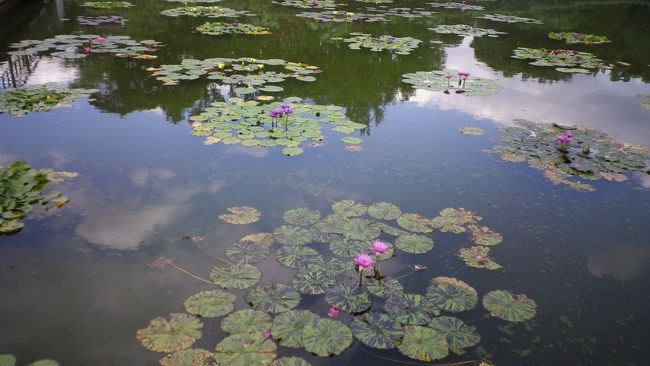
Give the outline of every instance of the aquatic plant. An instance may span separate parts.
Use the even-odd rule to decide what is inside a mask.
[[[337,22],[335,23],[361,21],[368,22],[389,21],[382,14],[375,14],[351,12],[331,10],[333,11],[311,12],[302,12],[295,15],[298,17],[302,17],[325,22]]]
[[[207,22],[202,25],[194,29],[201,34],[221,36],[222,35],[236,35],[240,34],[251,35],[267,35],[272,33],[266,28],[251,24],[235,22],[230,23],[216,22]]]
[[[508,321],[517,322],[529,320],[535,317],[537,305],[535,301],[522,294],[514,295],[508,291],[504,290],[494,290],[486,294],[483,298],[483,306],[494,316]]]
[[[261,214],[257,209],[250,207],[242,206],[240,207],[236,207],[228,208],[229,214],[223,214],[219,215],[219,219],[231,224],[236,224],[241,225],[250,224],[259,221]]]
[[[108,15],[103,16],[77,16],[76,20],[79,24],[93,26],[112,24],[119,24],[123,25],[128,20],[120,16]]]
[[[386,4],[391,3],[394,1],[392,0],[356,0],[354,1],[360,2],[376,4]]]
[[[513,51],[513,58],[525,60],[531,59],[535,61],[529,63],[530,65],[539,66],[555,66],[558,71],[578,72],[582,69],[605,68],[606,66],[601,60],[591,53],[575,51],[576,50],[556,50],[538,49],[519,47]]]
[[[538,24],[543,24],[543,22],[539,20],[535,19],[516,16],[512,15],[494,14],[484,14],[476,18],[485,19],[498,22],[515,23]]]
[[[483,129],[482,129],[478,127],[461,127],[460,129],[459,127],[459,132],[466,135],[479,136],[483,135],[484,133]]]
[[[493,37],[497,37],[501,34],[507,34],[506,32],[502,32],[491,29],[481,28],[469,25],[461,24],[457,24],[453,25],[439,25],[433,28],[427,28],[440,34],[455,34],[461,36],[465,36],[480,37],[484,36]]]
[[[387,50],[387,51],[402,55],[408,55],[414,49],[418,47],[421,42],[421,40],[410,37],[397,37],[389,35],[383,35],[376,37],[371,36],[370,34],[355,32],[349,34],[353,37],[345,38],[335,37],[331,40],[341,40],[346,43],[349,43],[348,47],[351,49],[356,49],[367,48],[375,52]]]
[[[278,4],[284,6],[306,9],[333,9],[342,4],[338,4],[331,0],[285,0],[281,1],[273,1],[274,4]]]
[[[555,40],[564,40],[568,44],[577,44],[594,45],[608,43],[612,43],[606,36],[602,36],[590,34],[586,34],[573,32],[551,32],[547,34],[549,38]]]
[[[176,17],[181,16],[204,17],[214,18],[227,17],[253,16],[256,15],[246,10],[238,10],[217,6],[187,6],[185,7],[181,7],[163,10],[160,14],[167,16]]]
[[[433,2],[431,3],[427,3],[431,6],[437,8],[451,9],[470,10],[484,10],[484,6],[466,4],[465,2],[460,3],[454,2],[438,3],[440,2]]]
[[[55,84],[47,84],[40,86],[33,86],[20,88],[0,90],[0,114],[7,113],[15,117],[23,116],[31,112],[46,112],[52,109],[63,106],[67,104],[72,104],[76,99],[88,97],[89,95],[98,91],[97,89],[69,89],[63,86]]]
[[[649,157],[647,148],[627,144],[616,141],[613,137],[593,129],[540,123],[523,120],[515,120],[515,126],[502,129],[503,133],[501,140],[508,144],[495,146],[490,150],[500,155],[503,160],[511,162],[526,162],[531,167],[542,170],[548,178],[557,184],[566,184],[576,189],[592,191],[592,186],[567,179],[574,176],[590,180],[597,180],[612,174],[623,174],[634,171],[649,172],[650,168],[644,163]],[[562,142],[558,142],[558,135],[566,136]],[[569,143],[566,137],[570,132],[571,138]]]
[[[57,191],[43,192],[50,184],[59,179],[59,174],[49,169],[35,169],[25,162],[17,161],[5,167],[0,166],[0,235],[11,234],[21,230],[24,226],[21,221],[34,209],[34,205],[41,205],[45,210],[62,207],[68,202],[68,198]],[[72,177],[77,174],[65,173],[61,177]]]
[[[167,0],[165,1],[172,2],[193,3],[216,3],[224,1],[222,0]]]
[[[367,7],[365,11],[384,17],[393,16],[411,19],[412,18],[419,18],[431,16],[437,12],[428,11],[421,8],[414,8],[404,7],[392,8],[385,6],[380,6],[376,7]]]
[[[449,95],[453,91],[457,94],[461,94],[467,96],[486,96],[498,93],[502,89],[495,81],[477,77],[469,77],[469,73],[464,73],[449,69],[448,70],[420,71],[413,73],[409,73],[402,75],[402,81],[406,83],[411,84],[417,89],[423,89],[431,91],[439,91]]]
[[[152,320],[146,328],[138,330],[136,337],[140,342],[142,346],[152,351],[169,353],[189,348],[197,340],[201,337],[201,329],[203,325],[201,322],[192,316],[180,313],[174,313],[169,315],[169,320],[163,317],[159,317]]]
[[[102,9],[108,9],[127,8],[135,6],[131,3],[126,1],[101,1],[99,2],[86,2],[81,4],[81,6],[86,7]]]
[[[17,360],[15,356],[8,354],[0,354],[0,366],[16,366]],[[59,366],[59,363],[53,360],[49,359],[43,359],[29,364],[28,366]]]

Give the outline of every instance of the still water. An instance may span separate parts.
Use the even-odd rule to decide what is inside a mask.
[[[62,34],[128,35],[135,39],[154,39],[165,44],[153,62],[102,56],[73,60],[39,58],[23,81],[27,86],[51,82],[101,90],[89,99],[81,99],[72,106],[18,118],[0,114],[0,166],[21,159],[35,167],[77,172],[79,177],[54,186],[70,198],[70,204],[53,212],[37,212],[25,220],[26,228],[16,235],[0,237],[0,354],[15,354],[21,365],[49,357],[64,365],[155,365],[162,354],[142,349],[134,334],[155,317],[183,311],[182,302],[192,294],[212,287],[171,269],[152,269],[146,265],[162,255],[204,278],[218,262],[182,236],[201,235],[203,250],[223,257],[226,246],[251,233],[272,231],[283,223],[282,213],[290,208],[307,207],[328,213],[333,200],[352,199],[367,205],[381,201],[393,202],[403,210],[434,218],[445,207],[464,207],[480,214],[484,223],[503,235],[505,241],[492,249],[492,257],[505,267],[497,272],[467,267],[454,254],[467,240],[451,234],[434,233],[435,248],[425,255],[398,255],[380,269],[395,275],[406,274],[415,263],[428,267],[403,279],[406,292],[423,294],[432,276],[453,276],[473,285],[481,296],[493,289],[508,289],[536,300],[537,316],[523,325],[485,317],[483,306],[457,316],[477,327],[482,339],[480,345],[444,359],[441,363],[486,359],[498,365],[646,365],[650,356],[650,290],[646,284],[650,278],[650,175],[630,173],[626,182],[595,181],[596,192],[580,192],[549,182],[540,171],[523,164],[509,164],[484,151],[499,142],[500,127],[511,126],[514,119],[582,125],[603,131],[628,144],[650,144],[650,110],[642,108],[640,95],[650,95],[650,4],[638,1],[527,1],[469,2],[487,7],[485,12],[511,14],[543,20],[543,25],[495,23],[475,18],[480,12],[432,8],[423,1],[397,1],[390,6],[421,7],[438,12],[429,17],[373,23],[324,23],[294,16],[301,10],[262,0],[242,1],[226,0],[218,5],[257,13],[245,21],[271,28],[271,36],[208,36],[191,32],[206,18],[164,17],[159,12],[182,4],[156,0],[133,0],[134,8],[103,11],[80,7],[76,1],[10,3],[0,19],[0,61],[8,61],[9,44],[26,39],[42,39]],[[202,138],[192,136],[188,117],[229,96],[229,90],[204,78],[164,87],[145,68],[178,63],[184,58],[243,57],[277,58],[317,65],[323,70],[315,82],[286,81],[280,97],[299,96],[318,103],[344,106],[350,119],[368,126],[354,135],[364,138],[362,151],[348,152],[336,132],[327,131],[323,146],[307,146],[302,156],[286,157],[276,148],[249,148],[238,145],[204,145]],[[401,81],[401,74],[447,68],[469,71],[473,76],[497,80],[504,90],[490,97],[465,97],[415,89]],[[569,48],[592,52],[615,68],[588,74],[565,74],[509,57],[515,47]],[[336,358],[319,358],[300,349],[279,347],[279,356],[298,355],[314,365],[389,365],[414,362],[395,350],[374,350],[356,343]],[[351,49],[331,37],[345,37],[351,32],[410,36],[424,41],[410,56]],[[497,38],[440,35],[426,28],[460,22],[509,32]],[[566,46],[545,36],[551,31],[572,31],[608,35],[611,45]],[[250,206],[262,211],[262,220],[250,225],[230,225],[216,218],[232,206]],[[77,24],[77,15],[119,14],[128,19],[126,24],[103,29]],[[203,336],[196,345],[211,351],[224,336],[218,318],[204,320]],[[278,266],[271,256],[259,265],[266,282],[289,282],[295,272]],[[307,297],[300,306],[325,316],[327,303]],[[476,137],[457,133],[460,126],[482,127],[486,134]],[[361,12],[367,4],[351,1],[345,8]],[[238,290],[237,308],[248,307]]]

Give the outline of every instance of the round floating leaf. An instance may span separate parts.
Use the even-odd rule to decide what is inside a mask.
[[[317,315],[307,310],[291,310],[278,315],[274,318],[271,330],[274,339],[278,340],[280,345],[287,347],[299,348],[303,346],[303,330],[307,324],[310,324],[320,318]]]
[[[403,213],[397,220],[398,224],[405,229],[408,230],[419,233],[428,233],[433,231],[433,229],[429,227],[431,221],[427,218],[418,214],[412,213]]]
[[[40,360],[32,363],[28,366],[59,366],[59,363],[56,361],[49,359],[43,359],[45,360]]]
[[[270,364],[276,356],[276,344],[269,339],[264,338],[262,334],[237,334],[226,337],[217,345],[214,357],[218,365],[241,366],[245,366],[258,365],[262,366]]]
[[[396,219],[401,216],[401,211],[398,206],[391,203],[382,202],[372,204],[368,208],[368,214],[373,217],[379,219],[388,220],[392,220]]]
[[[350,325],[351,330],[356,339],[371,347],[382,349],[387,349],[394,348],[403,335],[402,326],[398,323],[391,319],[391,317],[385,314],[374,312],[370,312],[354,318]]]
[[[340,354],[351,345],[353,339],[351,331],[349,327],[341,322],[329,319],[325,319],[319,318],[305,326],[302,333],[304,347],[307,351],[322,357],[327,357]]]
[[[236,262],[258,263],[267,258],[269,254],[269,247],[260,243],[241,241],[229,245],[226,249],[226,256]]]
[[[261,279],[261,272],[255,266],[245,263],[238,263],[229,267],[221,267],[217,266],[212,269],[210,276],[212,282],[221,287],[226,288],[246,289],[256,284]]]
[[[298,226],[294,226],[284,225],[275,229],[273,233],[275,238],[279,243],[293,246],[306,244],[311,242],[312,236],[311,231],[305,228]]]
[[[347,223],[348,223],[349,219],[341,215],[335,214],[333,215],[329,215],[325,217],[314,225],[316,229],[323,233],[331,233],[342,234],[345,232]]]
[[[213,354],[207,350],[201,349],[188,349],[180,351],[167,355],[159,361],[162,366],[208,366],[212,364]]]
[[[236,295],[225,291],[217,290],[211,290],[209,291],[202,291],[189,297],[183,304],[184,307],[188,313],[204,317],[216,317],[228,314],[235,309],[233,303],[236,299]]]
[[[355,217],[364,215],[367,211],[367,207],[352,200],[344,200],[336,202],[332,205],[332,209],[334,213],[342,217]]]
[[[394,278],[385,277],[380,281],[373,278],[370,278],[365,281],[366,289],[372,294],[379,297],[386,298],[390,298],[394,296],[404,294],[404,289],[402,285],[398,280]]]
[[[298,147],[285,147],[287,148],[283,148],[282,153],[288,156],[294,156],[302,154],[304,151],[302,148]]]
[[[383,232],[389,235],[394,236],[399,236],[406,235],[410,234],[410,233],[406,231],[381,222],[377,222],[376,225]]]
[[[242,206],[240,207],[236,207],[228,208],[229,214],[223,214],[219,215],[219,218],[224,221],[231,224],[239,224],[239,225],[255,223],[260,220],[261,214],[259,211],[251,207]]]
[[[474,346],[480,342],[481,338],[474,326],[469,326],[459,319],[454,317],[443,316],[433,319],[429,325],[430,328],[435,330],[445,338],[449,346],[453,350],[459,350]]]
[[[290,286],[280,283],[279,283],[268,286],[260,286],[249,291],[246,296],[246,301],[254,308],[263,311],[273,313],[280,313],[294,308],[299,304],[301,296],[297,291]]]
[[[288,223],[292,225],[304,226],[308,226],[314,224],[320,220],[321,216],[320,211],[312,210],[308,208],[297,208],[295,209],[291,209],[285,212],[283,216],[284,220]]]
[[[489,248],[481,246],[475,246],[468,248],[461,248],[458,253],[458,256],[464,261],[466,265],[476,268],[483,268],[491,270],[497,270],[503,267],[497,263],[490,257]]]
[[[270,365],[273,366],[311,366],[311,364],[303,359],[298,357],[285,357],[277,359]]]
[[[481,28],[469,25],[459,24],[453,25],[439,25],[434,28],[427,28],[441,34],[454,34],[462,36],[475,37],[489,36],[490,37],[497,37],[501,34],[507,34],[507,33],[498,31],[491,29]]]
[[[272,322],[271,318],[267,313],[250,309],[243,309],[235,312],[227,316],[221,323],[221,328],[226,332],[230,334],[261,334],[266,330],[270,329]]]
[[[463,128],[459,128],[459,132],[466,135],[479,136],[483,135],[485,133],[484,132],[481,128],[475,127],[461,127]]]
[[[487,246],[493,246],[498,244],[502,242],[503,238],[501,234],[493,231],[488,227],[484,226],[480,227],[473,225],[467,226],[472,234],[472,241],[477,244]]]
[[[499,22],[516,23],[541,24],[543,24],[541,21],[534,19],[515,16],[510,15],[494,14],[485,14],[476,18],[480,18]]]
[[[432,329],[419,326],[404,326],[404,336],[398,348],[402,354],[417,360],[428,362],[445,358],[448,355],[449,351],[447,342],[443,335]]]
[[[351,219],[346,226],[344,234],[347,238],[354,240],[363,241],[369,241],[378,238],[381,234],[381,230],[375,224],[375,223],[369,220],[361,219],[355,218],[357,219]]]
[[[335,255],[341,257],[350,258],[355,256],[360,253],[369,252],[369,245],[365,242],[353,240],[348,239],[343,237],[339,237],[332,240],[329,247],[331,252]]]
[[[346,271],[351,271],[355,273],[356,269],[354,265],[351,261],[343,261],[340,259],[335,257],[326,262],[320,256],[311,261],[307,265],[307,270],[309,271],[317,269],[321,271],[327,276],[333,278],[341,274]]]
[[[397,238],[395,242],[395,246],[401,250],[408,253],[415,254],[422,254],[428,252],[433,249],[433,240],[425,236],[416,234],[410,234],[406,235],[403,235]]]
[[[464,282],[454,278],[444,277],[435,277],[432,281],[427,290],[426,296],[431,302],[436,307],[446,311],[455,312],[465,311],[473,309],[476,305],[478,298],[476,290]]]
[[[444,92],[449,97],[460,95],[465,96],[486,96],[496,94],[502,89],[495,81],[474,76],[469,77],[461,75],[457,70],[435,70],[433,71],[419,71],[402,75],[402,81],[409,84],[413,85],[414,88],[437,92]]]
[[[240,239],[240,241],[245,242],[251,242],[261,244],[268,247],[275,243],[275,239],[272,233],[266,233],[262,232],[262,233],[249,234]]]
[[[327,289],[335,284],[336,282],[333,277],[328,276],[325,272],[324,269],[319,266],[314,266],[308,265],[306,270],[302,270],[297,273],[295,278],[292,280],[292,284],[296,290],[297,290],[301,293],[306,294],[317,295],[325,293]]]
[[[362,291],[358,286],[351,284],[341,283],[335,285],[326,292],[326,302],[329,304],[349,313],[359,313],[369,308],[372,303],[367,293]]]
[[[142,346],[151,351],[168,353],[182,350],[191,347],[193,343],[201,337],[201,329],[203,325],[195,317],[185,314],[173,313],[169,315],[169,321],[163,317],[154,318],[149,324],[148,327],[137,331],[136,337],[140,342]]]
[[[291,268],[300,268],[308,263],[319,255],[317,251],[307,246],[293,245],[286,245],[281,247],[276,251],[275,256],[276,260],[283,266]]]
[[[398,294],[387,299],[385,303],[385,311],[394,319],[402,324],[421,325],[429,323],[433,317],[439,313],[439,311],[426,297],[416,294]]]
[[[431,225],[442,232],[462,233],[466,231],[466,228],[462,225],[470,224],[474,224],[481,220],[482,218],[474,213],[463,208],[446,208],[441,211],[439,215],[431,220]]]
[[[16,362],[16,360],[15,356],[7,354],[3,354],[5,355],[0,355],[0,366],[15,366]]]
[[[494,290],[486,294],[483,299],[483,306],[494,316],[505,320],[515,322],[531,320],[536,314],[537,305],[534,300],[528,298],[522,294],[514,295],[508,291],[504,290]]]

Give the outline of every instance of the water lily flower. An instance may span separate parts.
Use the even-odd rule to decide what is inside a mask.
[[[328,311],[327,315],[330,317],[337,317],[339,314],[340,313],[340,309],[334,306],[330,305]]]
[[[388,252],[390,248],[389,248],[388,244],[380,241],[376,241],[372,244],[371,249],[375,252],[375,256],[379,256],[383,254]]]
[[[361,253],[356,255],[354,259],[354,264],[358,266],[359,273],[360,272],[361,272],[365,269],[369,269],[373,268],[374,264],[374,259],[370,256],[369,255],[364,253]]]
[[[94,41],[98,43],[104,43],[106,42],[106,38],[99,36],[101,37],[96,38]]]
[[[275,108],[269,112],[269,116],[272,118],[279,118],[283,116],[283,109],[281,108]]]
[[[468,72],[458,72],[458,75],[462,77],[466,78],[470,76],[470,73]]]
[[[265,330],[263,333],[264,338],[270,338],[272,335],[273,334],[269,331],[271,330]]]
[[[561,134],[556,136],[556,142],[561,143],[566,142],[567,138],[564,134]]]
[[[84,53],[89,54],[92,52],[92,48],[90,47],[86,47],[82,50],[84,50]]]
[[[289,115],[293,113],[294,109],[290,106],[285,104],[280,107],[282,112],[285,115]]]
[[[391,35],[390,35],[386,38],[388,38],[388,42],[391,43],[393,43],[396,39],[397,38]]]

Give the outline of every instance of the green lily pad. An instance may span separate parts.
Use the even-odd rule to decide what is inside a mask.
[[[210,274],[210,277],[213,283],[221,287],[226,288],[245,289],[253,286],[258,283],[261,277],[261,272],[255,267],[247,263],[237,263],[228,267],[221,267],[217,266],[213,268]]]
[[[397,279],[388,277],[385,277],[380,281],[376,279],[372,278],[367,279],[364,283],[368,292],[376,296],[384,298],[389,298],[398,295],[404,294],[404,289],[401,283]]]
[[[549,38],[555,40],[564,40],[568,44],[577,44],[594,45],[598,44],[611,43],[611,41],[605,36],[572,32],[550,32],[548,35]]]
[[[522,294],[515,295],[508,291],[504,290],[494,290],[486,294],[483,298],[483,306],[494,316],[507,321],[516,322],[526,321],[532,319],[536,314],[537,305],[534,300],[530,299]]]
[[[530,65],[539,66],[570,67],[578,67],[587,69],[602,68],[605,66],[601,60],[597,58],[594,54],[586,52],[580,52],[573,50],[569,50],[557,49],[553,50],[543,49],[538,49],[519,47],[513,51],[512,58],[527,60],[531,59],[535,61],[529,63]]]
[[[459,132],[466,135],[479,136],[483,135],[484,133],[483,129],[482,129],[478,127],[461,127],[463,128],[459,128]]]
[[[420,71],[402,75],[402,82],[410,84],[415,88],[439,92],[444,92],[450,96],[454,95],[475,96],[486,96],[496,94],[502,89],[495,81],[474,76],[466,76],[455,70],[447,69],[448,70]]]
[[[306,270],[302,270],[297,273],[295,278],[292,280],[292,284],[296,290],[297,290],[301,293],[306,294],[317,295],[325,293],[327,289],[336,283],[335,279],[327,274],[323,268],[319,266],[312,266],[308,264]]]
[[[351,258],[355,256],[360,253],[368,251],[369,246],[366,242],[348,239],[344,237],[337,237],[330,242],[329,248],[332,253],[337,256],[347,258]]]
[[[15,356],[7,354],[3,354],[5,355],[0,355],[0,366],[15,366],[16,364],[16,360]]]
[[[431,6],[437,8],[451,9],[470,10],[484,10],[484,7],[477,5],[472,5],[464,3],[451,2],[441,3],[434,2],[432,3],[427,3]]]
[[[249,291],[246,296],[246,300],[254,309],[272,313],[281,313],[294,308],[299,304],[301,298],[300,293],[290,286],[281,283],[277,283],[269,286],[263,286],[257,287]]]
[[[422,254],[431,251],[433,248],[434,244],[433,240],[425,236],[416,234],[409,234],[398,237],[395,242],[395,246],[401,250],[408,253],[415,254]]]
[[[226,256],[236,262],[257,263],[266,259],[269,254],[269,247],[263,244],[245,241],[238,241],[226,247]]]
[[[396,37],[389,35],[383,35],[375,37],[365,33],[351,33],[349,38],[342,39],[343,42],[348,43],[349,48],[354,49],[366,48],[372,51],[387,51],[402,55],[410,54],[413,49],[417,48],[422,41],[411,37]]]
[[[429,233],[433,231],[433,229],[429,227],[431,221],[425,217],[418,214],[412,213],[404,213],[397,219],[397,223],[403,228],[410,231],[420,233]]]
[[[349,313],[359,313],[369,308],[372,303],[367,293],[362,291],[358,286],[344,283],[339,283],[327,290],[325,298],[327,303]]]
[[[385,6],[378,7],[367,7],[366,10],[370,13],[377,16],[388,17],[400,17],[410,19],[417,18],[430,17],[437,13],[436,12],[425,10],[422,8],[413,8],[405,7],[389,8]],[[389,1],[387,0],[367,0],[363,1],[377,4],[379,3]],[[363,0],[356,0],[361,1]]]
[[[201,337],[201,329],[203,325],[194,317],[186,314],[174,313],[169,315],[169,321],[163,317],[154,318],[149,324],[148,327],[137,331],[136,337],[140,342],[142,346],[151,351],[168,353],[182,350],[191,347],[193,343]]]
[[[304,266],[319,255],[317,251],[307,246],[293,245],[284,245],[277,250],[275,254],[276,260],[283,266],[296,269]]]
[[[271,362],[271,366],[311,366],[311,364],[303,359],[299,357],[284,357],[282,358],[276,359],[272,364]]]
[[[341,141],[349,145],[357,145],[362,143],[363,141],[363,140],[357,137],[347,136],[341,138]]]
[[[320,211],[313,210],[306,208],[297,208],[286,211],[283,216],[284,220],[288,223],[292,225],[304,226],[308,226],[314,224],[320,220],[321,216]]]
[[[102,9],[109,9],[126,8],[135,6],[132,3],[124,1],[102,1],[98,2],[85,2],[80,5],[86,7]]]
[[[254,223],[260,220],[261,214],[257,209],[251,207],[242,206],[238,207],[234,207],[228,208],[229,214],[223,214],[219,215],[220,219],[228,223],[241,225]]]
[[[391,203],[383,202],[379,202],[373,204],[368,207],[368,214],[374,218],[386,220],[392,220],[396,219],[401,216],[401,211],[398,206]]]
[[[453,25],[439,25],[433,28],[427,28],[440,34],[453,34],[461,36],[472,37],[480,37],[484,36],[497,37],[502,34],[507,34],[506,32],[502,32],[491,29],[481,28],[470,25],[460,24]]]
[[[426,297],[416,294],[398,294],[387,299],[385,303],[384,309],[393,319],[402,324],[419,325],[423,325],[429,323],[433,317],[435,315],[439,314],[439,310]]]
[[[267,28],[245,23],[234,22],[230,23],[218,22],[207,22],[194,29],[198,32],[202,34],[219,36],[228,34],[229,35],[236,35],[240,34],[251,35],[267,35],[272,33]]]
[[[348,221],[345,232],[343,233],[345,237],[353,240],[364,241],[370,241],[377,238],[381,235],[381,230],[377,227],[373,221],[362,219],[356,218]]]
[[[236,295],[225,291],[217,290],[211,290],[209,291],[202,291],[191,296],[183,303],[183,305],[187,312],[191,314],[203,317],[216,317],[228,314],[229,313],[234,310],[234,302],[236,299]]]
[[[463,208],[446,208],[439,212],[439,216],[432,219],[431,224],[434,228],[443,232],[451,232],[457,234],[466,232],[464,225],[470,224],[472,225],[483,219],[474,213]]]
[[[350,324],[350,328],[355,338],[370,347],[382,349],[390,349],[395,347],[403,335],[403,330],[401,325],[393,320],[388,315],[375,312],[369,312],[360,316],[356,316]]]
[[[432,320],[429,327],[439,333],[446,339],[450,349],[455,350],[460,350],[477,345],[480,342],[481,338],[474,326],[469,326],[459,319],[454,317],[442,316]]]
[[[359,21],[371,22],[388,21],[383,15],[379,14],[362,13],[339,11],[324,11],[320,12],[303,12],[295,14],[298,17],[302,17],[324,22],[349,23]]]
[[[299,348],[303,347],[303,330],[307,324],[310,324],[320,318],[317,315],[307,310],[291,310],[279,314],[274,318],[271,330],[274,339],[278,340],[279,344],[286,347]]]
[[[411,358],[423,361],[428,362],[445,358],[449,354],[448,344],[444,336],[436,331],[430,328],[418,326],[404,326],[404,336],[398,347],[399,351],[403,354]]]
[[[217,6],[184,6],[186,7],[181,7],[163,10],[160,14],[167,16],[176,17],[181,16],[204,17],[215,18],[228,17],[251,16],[256,15],[246,10],[234,10],[234,9]]]
[[[383,232],[389,235],[394,236],[399,236],[411,234],[411,233],[401,229],[392,226],[382,222],[378,222],[374,224]]]
[[[218,365],[241,366],[245,366],[258,365],[262,366],[270,364],[276,356],[276,352],[277,348],[274,342],[269,339],[264,338],[262,334],[237,334],[226,337],[217,345],[214,357]]]
[[[287,148],[283,148],[282,153],[288,156],[294,156],[302,154],[305,151],[301,148],[297,147],[285,147]]]
[[[29,366],[59,366],[59,364],[57,361],[49,359],[42,359],[44,360],[39,360],[32,363],[31,362]]]
[[[495,14],[484,14],[478,18],[485,19],[493,21],[511,23],[516,23],[537,24],[543,24],[543,22],[539,20],[535,19],[515,16],[511,15]]]
[[[270,329],[272,323],[272,319],[267,313],[250,309],[243,309],[230,314],[221,322],[221,328],[226,332],[230,334],[261,334],[266,330]]]
[[[76,19],[77,23],[84,25],[95,26],[111,24],[124,24],[129,20],[124,18],[123,19],[121,16],[107,15],[104,16],[77,16]]]
[[[468,248],[461,248],[458,253],[458,256],[464,261],[466,265],[476,268],[483,268],[491,270],[495,270],[503,268],[502,266],[495,262],[489,255],[489,248],[482,246],[475,246]]]
[[[330,234],[342,234],[345,232],[347,223],[350,222],[348,218],[338,214],[333,214],[325,217],[314,225],[314,228],[323,233]],[[362,214],[357,216],[364,215]]]
[[[305,325],[302,333],[303,343],[305,350],[318,356],[327,357],[340,354],[352,344],[353,338],[352,333],[349,327],[341,322],[329,319],[325,319],[319,318]]]
[[[340,216],[345,218],[361,216],[367,212],[367,207],[363,205],[352,200],[343,200],[337,202],[332,205],[332,209],[334,213]]]
[[[275,229],[273,233],[276,241],[282,244],[289,245],[303,245],[311,242],[312,235],[311,231],[305,228],[298,226],[291,226],[285,225],[279,227]]]
[[[23,116],[31,112],[47,112],[55,108],[67,105],[71,106],[76,99],[88,97],[92,93],[99,91],[95,89],[70,89],[52,84],[41,86],[35,86],[12,89],[7,89],[0,91],[0,114],[7,113],[15,117]]]
[[[475,225],[469,225],[468,228],[472,235],[472,241],[477,244],[487,246],[493,246],[498,244],[502,242],[503,238],[501,234],[493,231],[489,227],[483,226],[484,227],[479,227]]]
[[[298,8],[313,9],[333,9],[340,4],[336,4],[334,0],[320,0],[316,1],[310,0],[283,0],[281,1],[274,1],[274,3],[285,6]]]
[[[167,355],[159,361],[162,366],[209,366],[212,364],[213,354],[207,350],[201,349],[186,349]]]
[[[478,296],[476,290],[464,282],[454,278],[444,277],[435,277],[427,289],[426,296],[434,306],[442,310],[453,312],[467,311],[473,309],[478,301]]]

